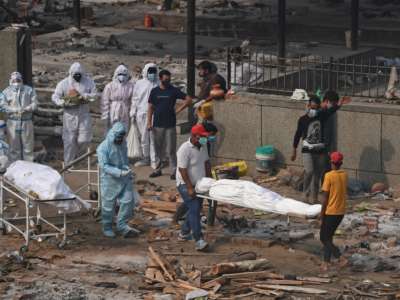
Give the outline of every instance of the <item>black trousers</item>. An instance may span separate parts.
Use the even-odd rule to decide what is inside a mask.
[[[320,232],[320,240],[324,247],[324,262],[330,262],[332,256],[338,259],[341,255],[339,248],[333,244],[333,237],[335,232],[337,228],[341,222],[344,216],[342,215],[325,215],[322,222]]]

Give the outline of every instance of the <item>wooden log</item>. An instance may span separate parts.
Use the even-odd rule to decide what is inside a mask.
[[[165,256],[213,256],[211,257],[220,256],[228,256],[228,254],[222,254],[208,253],[204,253],[182,252],[166,252],[162,254]]]
[[[273,290],[278,290],[290,292],[295,292],[309,294],[325,294],[329,293],[325,290],[312,288],[308,288],[295,286],[275,285],[272,285],[266,284],[264,285],[256,285],[256,288],[266,289]]]
[[[144,199],[141,204],[140,206],[144,208],[154,209],[156,210],[168,212],[175,213],[177,208],[177,204],[176,202],[172,202],[162,201],[152,200]]]
[[[156,253],[155,252],[151,246],[149,246],[149,251],[152,258],[161,268],[165,274],[168,278],[169,280],[173,281],[174,279],[174,278],[167,269],[160,256]]]
[[[237,262],[232,262],[216,264],[212,266],[210,273],[212,275],[219,275],[229,273],[237,273],[256,270],[263,270],[269,267],[270,267],[270,262],[266,259],[259,259],[257,260],[248,260]]]
[[[142,208],[143,211],[159,216],[161,218],[172,218],[173,216],[173,214],[166,212],[164,212],[152,209],[144,208]]]
[[[254,281],[240,282],[240,278],[236,280],[231,282],[242,286],[247,286],[249,287],[257,285],[268,284],[287,285],[299,286],[304,284],[304,282],[295,280],[274,280]]]

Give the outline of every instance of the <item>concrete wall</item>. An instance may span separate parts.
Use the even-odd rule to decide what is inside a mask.
[[[233,99],[222,102],[215,102],[214,107],[215,120],[220,129],[220,141],[216,156],[221,161],[243,159],[249,162],[250,166],[255,166],[255,151],[257,146],[271,144],[278,150],[278,162],[282,165],[302,166],[301,152],[298,148],[298,159],[294,163],[290,161],[293,138],[299,116],[304,115],[305,103],[293,102],[286,97],[274,95],[261,95],[246,93],[239,93]],[[400,119],[400,106],[373,104],[353,103],[342,108],[337,114],[337,149],[345,154],[344,168],[348,170],[350,175],[369,182],[380,181],[385,181],[391,184],[400,183],[400,141],[399,137]]]

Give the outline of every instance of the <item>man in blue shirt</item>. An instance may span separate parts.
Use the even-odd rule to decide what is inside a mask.
[[[162,175],[162,165],[165,153],[164,149],[166,148],[166,152],[169,158],[169,162],[171,170],[171,179],[175,181],[176,165],[176,115],[192,104],[192,98],[188,96],[177,88],[171,85],[171,73],[165,69],[159,72],[160,85],[151,91],[149,98],[149,105],[147,123],[148,121],[148,129],[152,131],[156,156],[158,161],[156,170],[150,174],[150,177],[157,177]],[[178,99],[184,100],[183,104],[176,108],[176,103]]]

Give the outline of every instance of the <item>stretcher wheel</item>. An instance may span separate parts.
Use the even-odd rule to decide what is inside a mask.
[[[66,241],[61,241],[61,242],[57,244],[57,247],[60,249],[64,249],[66,244]]]
[[[35,228],[37,232],[37,233],[41,233],[42,231],[42,225],[41,224],[37,224],[35,227]]]
[[[101,210],[100,209],[96,209],[94,210],[93,211],[93,217],[96,218],[100,216]]]
[[[90,191],[89,196],[90,200],[94,200],[92,201],[98,200],[98,192],[96,191]]]
[[[28,250],[28,246],[24,245],[25,246],[21,246],[20,249],[20,253],[23,254],[21,253],[26,253]]]

